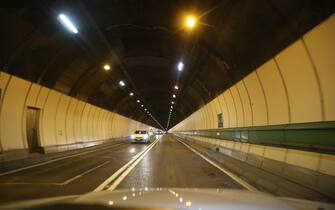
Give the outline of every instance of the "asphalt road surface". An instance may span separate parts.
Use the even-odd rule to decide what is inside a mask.
[[[96,151],[64,159],[43,165],[6,175],[0,176],[0,202],[2,203],[39,198],[68,195],[76,195],[86,193],[92,191],[103,183],[137,155],[143,155],[142,159],[140,160],[117,186],[117,189],[130,188],[141,188],[146,187],[150,188],[163,187],[218,188],[227,188],[242,189],[244,188],[221,171],[210,164],[182,144],[167,135],[152,141],[156,143],[152,148],[146,144],[117,143],[108,148],[100,149]],[[145,154],[141,154],[146,150]]]

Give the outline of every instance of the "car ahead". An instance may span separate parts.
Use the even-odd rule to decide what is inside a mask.
[[[150,141],[150,135],[148,131],[144,130],[136,130],[131,136],[132,143],[149,143]]]
[[[156,130],[156,135],[162,135],[166,133],[160,130],[158,130],[157,132]]]

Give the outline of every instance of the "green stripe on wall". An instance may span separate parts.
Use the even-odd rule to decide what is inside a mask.
[[[213,129],[183,131],[175,132],[178,133],[195,136],[209,137],[219,139],[230,140],[242,142],[246,142],[256,144],[269,145],[285,147],[293,147],[298,149],[318,151],[324,153],[335,153],[335,124],[334,120],[329,122],[321,122],[307,123],[291,124],[268,126],[245,127],[239,128]]]

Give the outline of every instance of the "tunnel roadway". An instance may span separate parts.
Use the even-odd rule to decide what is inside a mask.
[[[137,156],[142,158],[137,160],[138,164],[133,166],[125,176],[115,187],[115,189],[136,188],[176,187],[207,188],[226,188],[241,189],[243,187],[217,168],[213,166],[179,142],[167,135],[165,135],[152,141],[152,145],[140,144],[131,144],[127,141],[122,143],[116,143],[106,148],[97,150],[92,152],[63,159],[35,167],[0,176],[0,202],[5,203],[14,201],[57,196],[82,194],[95,190],[123,167]]]

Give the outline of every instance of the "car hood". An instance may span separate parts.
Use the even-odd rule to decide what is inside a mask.
[[[3,206],[3,209],[18,209],[41,205],[59,203],[95,204],[112,207],[123,207],[173,209],[208,210],[220,209],[259,210],[267,209],[276,210],[288,210],[299,209],[303,210],[330,209],[335,209],[335,205],[298,199],[276,197],[265,193],[257,193],[241,190],[211,189],[192,189],[170,188],[163,188],[147,189],[149,188],[137,189],[134,188],[129,190],[124,190],[93,192],[80,196],[70,196],[46,199],[35,200]]]

